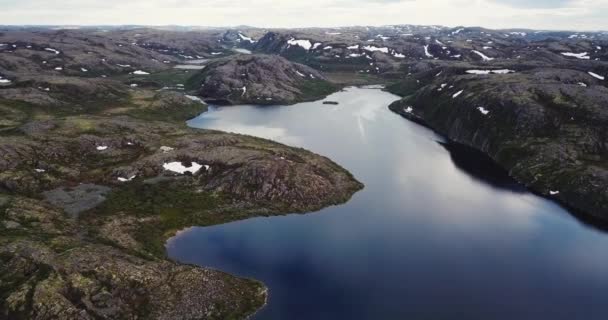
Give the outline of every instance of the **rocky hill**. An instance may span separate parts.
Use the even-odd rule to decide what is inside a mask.
[[[490,156],[514,177],[535,191],[559,201],[581,212],[606,220],[608,216],[608,143],[606,132],[608,125],[608,88],[604,79],[606,67],[596,63],[587,63],[585,70],[578,64],[557,66],[553,68],[537,68],[530,66],[508,64],[499,70],[494,67],[466,68],[440,66],[412,75],[410,79],[388,88],[407,97],[389,106],[392,110],[408,118],[431,127],[454,141],[479,149]]]
[[[320,99],[337,89],[319,72],[307,66],[289,61],[279,56],[273,55],[239,55],[232,57],[220,59],[209,63],[204,70],[191,78],[188,84],[188,89],[197,90],[199,96],[217,103],[228,104],[291,104],[299,102]]]

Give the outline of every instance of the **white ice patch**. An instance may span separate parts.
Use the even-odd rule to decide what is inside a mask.
[[[286,42],[290,45],[300,46],[306,50],[310,50],[312,46],[310,40],[297,40],[294,38],[291,39]]]
[[[495,59],[493,58],[489,57],[482,53],[476,50],[471,51],[481,57],[484,61],[491,61]]]
[[[445,46],[445,44],[444,44],[440,41],[436,39],[435,41],[438,45],[443,46]]]
[[[425,55],[430,58],[431,58],[435,57],[430,53],[428,49],[429,47],[429,45],[425,45],[424,47]]]
[[[137,70],[133,72],[133,74],[138,75],[149,75],[150,73],[140,70]]]
[[[60,71],[64,70],[63,69],[62,67],[57,67],[53,70]]]
[[[347,49],[351,50],[355,50],[359,49],[359,45],[351,45],[353,46],[348,46]]]
[[[187,172],[194,174],[200,170],[203,166],[195,162],[191,162],[191,165],[188,167],[184,166],[181,162],[172,162],[168,163],[164,163],[163,166],[164,169],[170,171],[175,172],[181,174],[183,174]]]
[[[411,113],[410,114],[413,112],[413,108],[410,106],[409,106],[403,110],[407,113]]]
[[[348,55],[350,56],[348,57],[352,57],[354,58],[363,56],[361,55],[363,54],[352,53]]]
[[[395,58],[405,58],[406,56],[404,54],[395,52],[393,55]]]
[[[211,52],[211,55],[220,55],[223,53],[221,52]]]
[[[490,111],[482,107],[478,107],[477,109],[484,115],[486,115],[490,113]]]
[[[38,173],[43,173],[47,170],[41,169],[36,169],[34,170]]]
[[[600,80],[605,80],[605,77],[597,74],[593,72],[589,71],[591,72],[588,72],[588,74],[595,78],[596,78]]]
[[[104,146],[106,145],[102,146],[98,146],[95,148],[99,151],[103,151],[108,149],[108,146]]]
[[[585,60],[589,60],[591,58],[588,56],[588,52],[578,53],[564,52],[560,54],[568,57],[572,57]]]
[[[583,87],[587,87],[588,85],[582,82],[579,82],[578,85]]]
[[[246,94],[247,90],[246,86],[244,86],[241,88],[242,92],[241,96],[244,96]]]
[[[60,51],[57,50],[52,48],[45,48],[46,51],[52,52],[56,54],[56,55],[60,54]]]
[[[124,64],[117,64],[117,66],[125,68],[131,67],[132,66],[128,64],[122,65]]]
[[[81,68],[81,71],[83,72],[87,72],[89,71],[85,68]]]
[[[324,50],[330,50],[334,47],[331,46],[327,46],[322,49]]]
[[[372,52],[378,51],[380,52],[387,53],[388,55],[389,49],[386,47],[381,47],[369,46],[365,46],[361,49]]]
[[[174,148],[166,146],[161,146],[160,149],[163,153],[167,153],[174,150]]]
[[[315,43],[312,48],[314,50],[318,48],[318,47],[322,45],[322,43]]]
[[[465,90],[462,90],[458,92],[453,95],[452,98],[456,98],[461,95],[464,91]]]
[[[130,84],[130,87],[134,88],[138,87],[138,84]]]
[[[561,192],[558,191],[549,191],[550,195],[557,195]]]

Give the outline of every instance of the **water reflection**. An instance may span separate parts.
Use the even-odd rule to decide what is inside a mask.
[[[608,239],[604,233],[583,226],[559,205],[522,190],[501,171],[477,158],[446,145],[441,137],[388,111],[386,106],[397,97],[379,90],[350,88],[327,98],[341,104],[332,106],[314,102],[284,107],[264,107],[246,106],[217,108],[189,122],[191,126],[251,134],[306,148],[329,157],[348,169],[367,186],[345,205],[325,209],[318,213],[254,219],[205,228],[195,227],[183,231],[167,243],[169,255],[179,261],[207,266],[261,280],[269,286],[271,295],[269,305],[257,315],[256,319],[525,319],[604,319],[608,309],[602,298],[608,287]]]

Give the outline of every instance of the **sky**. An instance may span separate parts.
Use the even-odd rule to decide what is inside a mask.
[[[608,0],[281,0],[79,0],[0,0],[0,24],[71,25],[115,25],[128,24],[151,25],[226,26],[247,25],[261,27],[333,27],[337,26],[407,24],[458,26],[481,26],[491,28],[521,28],[567,30],[608,30]]]

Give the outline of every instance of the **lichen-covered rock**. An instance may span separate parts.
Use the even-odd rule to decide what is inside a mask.
[[[263,139],[214,131],[192,129],[174,123],[137,120],[129,117],[112,117],[81,116],[26,124],[0,141],[0,190],[10,194],[0,194],[0,318],[19,319],[238,319],[248,317],[265,303],[267,294],[264,285],[252,280],[238,278],[216,271],[173,263],[164,259],[164,244],[176,231],[194,225],[211,225],[255,216],[310,211],[348,200],[362,185],[345,170],[328,159],[304,150],[289,147]]]

